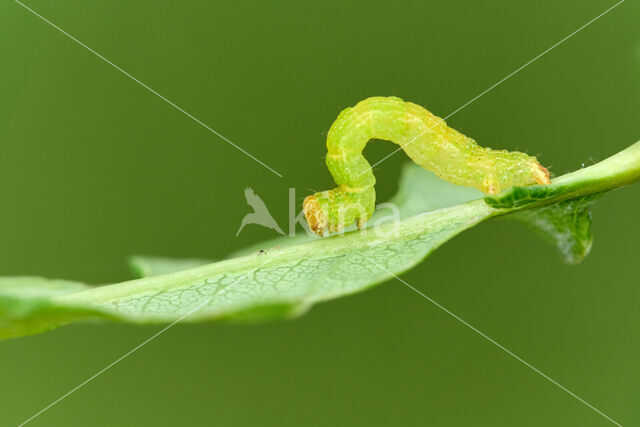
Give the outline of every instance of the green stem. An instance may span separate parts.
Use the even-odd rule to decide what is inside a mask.
[[[490,196],[485,198],[486,203],[495,208],[509,209],[533,205],[550,204],[578,197],[614,189],[640,180],[640,141],[622,151],[596,164],[559,177],[553,180],[551,184],[544,186],[514,187],[496,196]]]
[[[622,151],[594,165],[573,172],[562,176],[553,181],[551,185],[569,188],[575,193],[572,195],[584,195],[583,191],[590,193],[613,189],[635,182],[640,180],[640,141]]]

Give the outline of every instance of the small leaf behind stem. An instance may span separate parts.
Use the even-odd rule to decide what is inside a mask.
[[[524,223],[533,229],[545,239],[557,248],[564,261],[570,264],[575,264],[581,262],[591,249],[593,239],[591,231],[592,220],[591,207],[594,202],[604,194],[599,193],[561,202],[551,205],[517,212],[507,217]]]

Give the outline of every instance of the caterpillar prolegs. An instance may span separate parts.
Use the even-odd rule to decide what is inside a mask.
[[[363,226],[375,209],[375,178],[369,164],[361,153],[370,139],[388,140],[400,145],[410,158],[419,165],[451,183],[476,188],[486,193],[495,194],[508,187],[550,183],[548,171],[535,158],[524,153],[495,150],[479,146],[474,140],[447,126],[444,120],[434,115],[422,107],[395,97],[371,97],[360,102],[353,107],[343,110],[330,128],[327,138],[326,164],[337,185],[334,189],[309,195],[303,203],[304,214],[311,229],[322,236],[325,232],[334,232],[356,221],[359,229]]]

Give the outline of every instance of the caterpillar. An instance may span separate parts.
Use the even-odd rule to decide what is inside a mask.
[[[335,232],[355,221],[360,230],[375,210],[375,178],[370,165],[361,153],[370,139],[388,140],[398,144],[415,163],[454,184],[476,188],[485,193],[496,194],[508,187],[550,183],[549,172],[532,156],[519,152],[512,152],[481,147],[472,139],[447,126],[445,121],[420,106],[395,97],[370,97],[341,112],[329,130],[326,143],[327,147],[326,164],[337,185],[334,189],[307,196],[303,203],[304,215],[312,231],[322,236],[326,232]]]

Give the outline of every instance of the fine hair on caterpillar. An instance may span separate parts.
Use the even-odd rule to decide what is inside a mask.
[[[361,153],[370,139],[388,140],[399,145],[414,162],[445,180],[458,185],[476,188],[488,194],[496,194],[509,187],[550,183],[549,172],[532,156],[516,151],[494,150],[480,146],[472,139],[447,126],[444,120],[432,114],[422,107],[395,97],[371,97],[341,112],[327,134],[327,147],[326,164],[337,185],[334,189],[316,193],[306,198],[303,204],[305,217],[312,231],[320,235],[337,231],[354,222],[361,229],[375,210],[375,178],[369,164]]]

